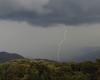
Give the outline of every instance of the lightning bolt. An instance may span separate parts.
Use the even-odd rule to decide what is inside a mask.
[[[66,36],[67,30],[65,25],[64,30],[64,34],[63,39],[59,42],[57,52],[57,61],[60,61],[60,52],[63,44],[66,39]]]

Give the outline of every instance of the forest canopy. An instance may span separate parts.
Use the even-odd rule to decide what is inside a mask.
[[[37,59],[38,60],[23,59],[19,59],[17,60],[13,60],[3,63],[0,64],[0,80],[100,80],[100,59],[98,59],[94,62],[90,61],[86,61],[78,63],[74,62],[59,62],[47,60],[43,60]]]

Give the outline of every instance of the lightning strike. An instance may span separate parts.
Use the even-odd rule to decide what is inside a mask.
[[[63,45],[65,40],[66,40],[66,36],[67,30],[65,25],[64,30],[64,34],[63,39],[59,42],[57,52],[57,61],[60,61],[60,53],[62,46]]]

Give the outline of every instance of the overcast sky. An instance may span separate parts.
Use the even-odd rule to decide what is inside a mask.
[[[0,0],[0,51],[5,51],[14,53],[18,53],[26,57],[35,58],[41,58],[56,59],[57,57],[58,44],[64,39],[64,31],[67,30],[66,34],[66,38],[61,46],[60,54],[61,58],[70,59],[74,56],[79,55],[81,55],[81,53],[77,53],[80,49],[90,47],[100,47],[100,0]]]

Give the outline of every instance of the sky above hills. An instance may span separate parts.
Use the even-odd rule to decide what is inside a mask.
[[[57,57],[57,52],[59,43],[63,40],[63,44],[61,45],[60,54],[60,58],[65,60],[66,59],[71,59],[75,56],[84,54],[79,50],[86,48],[91,48],[100,47],[100,5],[100,1],[98,0],[52,0],[0,0],[0,51],[6,51],[14,53],[18,53],[24,56],[32,58],[41,58],[56,59]],[[67,31],[65,36],[65,40],[64,37],[64,32]]]

